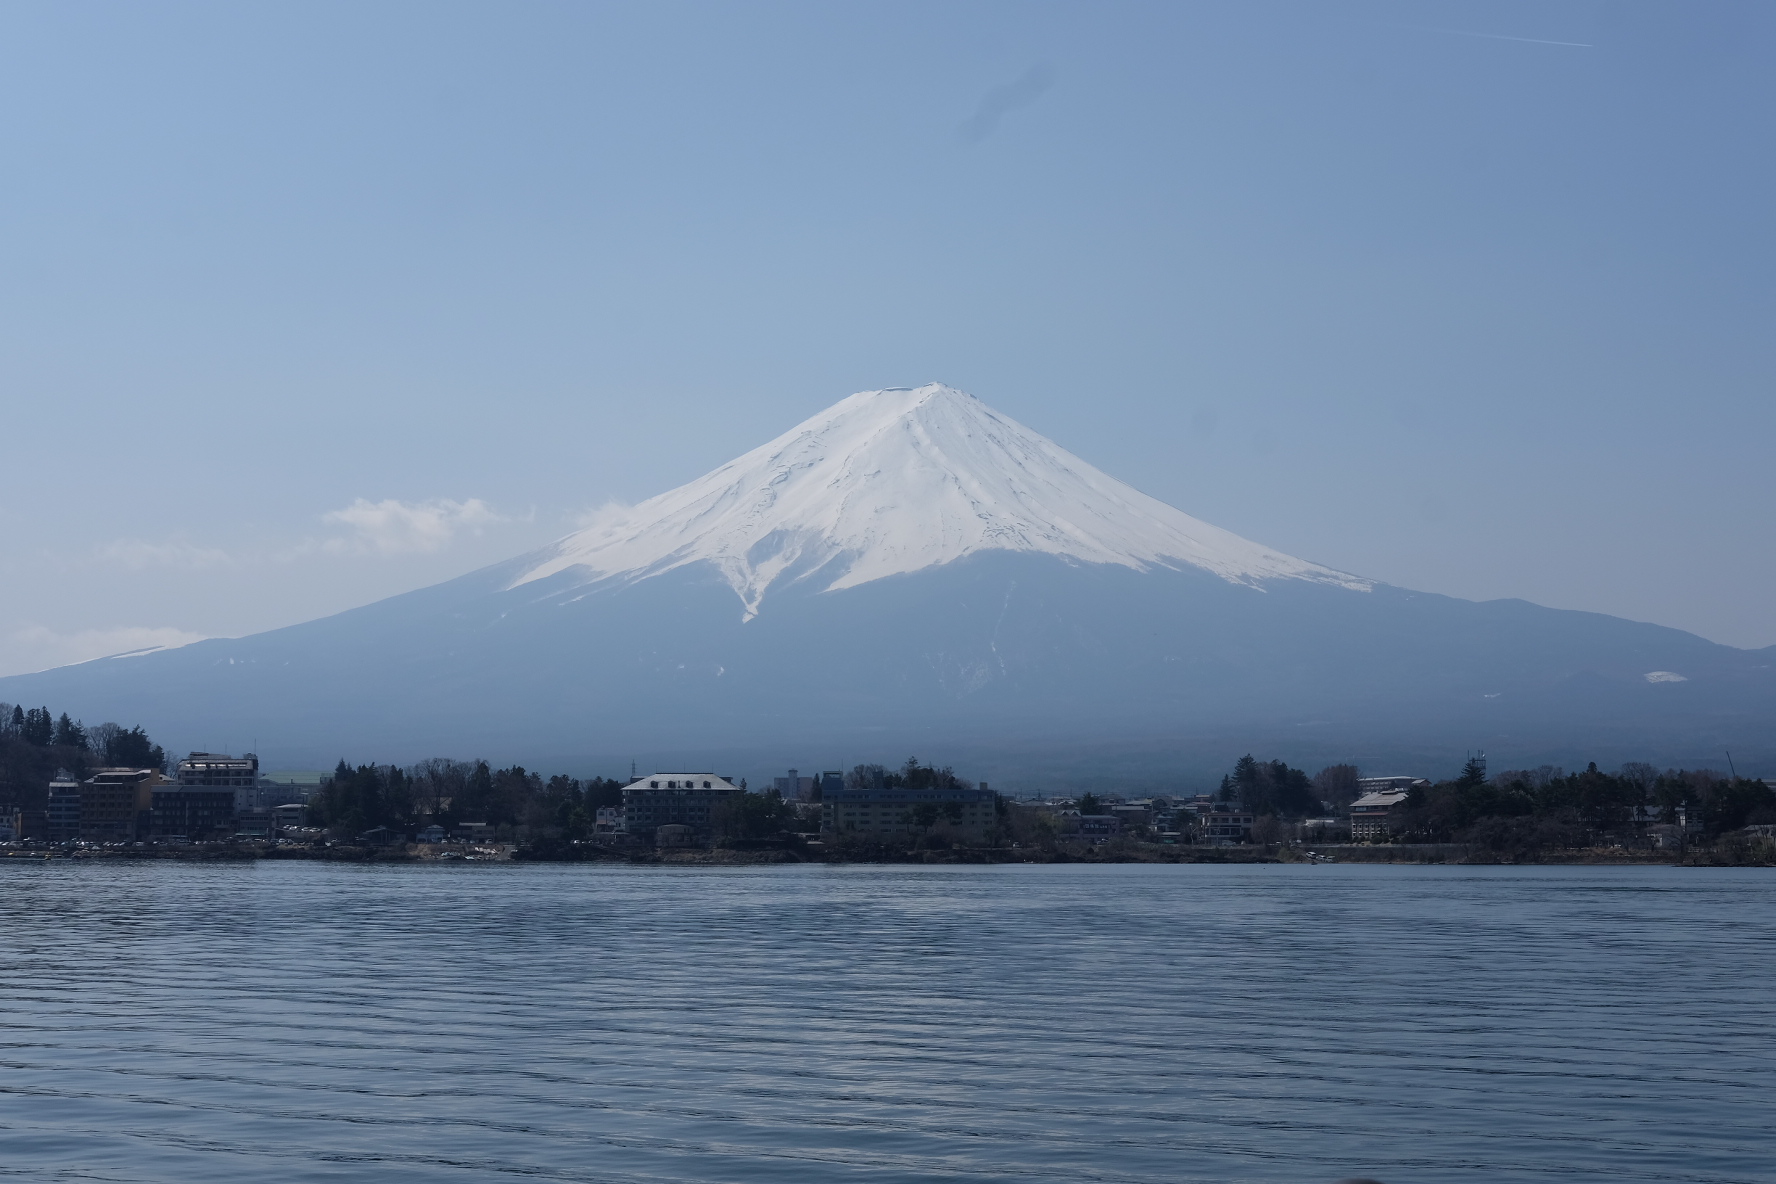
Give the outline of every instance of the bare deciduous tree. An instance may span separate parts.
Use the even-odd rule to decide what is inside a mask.
[[[1335,806],[1347,804],[1357,797],[1357,784],[1360,774],[1358,767],[1350,764],[1338,764],[1324,767],[1313,779],[1314,789],[1321,799]]]

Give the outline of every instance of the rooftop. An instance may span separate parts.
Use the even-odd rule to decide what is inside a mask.
[[[1365,794],[1352,803],[1352,809],[1391,807],[1405,801],[1409,795],[1408,791],[1400,790],[1398,791],[1380,791]]]

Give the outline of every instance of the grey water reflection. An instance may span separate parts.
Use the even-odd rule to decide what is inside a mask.
[[[686,869],[583,867],[132,866],[0,860],[0,1177],[121,1181],[493,1179],[508,1176],[570,1181],[1290,1181],[1767,1181],[1776,1146],[1766,1131],[1776,1084],[1770,955],[1776,948],[1776,875],[1660,868],[1112,867]]]

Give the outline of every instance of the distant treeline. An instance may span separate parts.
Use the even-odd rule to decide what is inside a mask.
[[[862,764],[855,766],[845,777],[845,788],[850,789],[951,789],[967,786],[949,767],[939,768],[922,764],[913,756],[897,769],[891,769],[879,764]]]
[[[436,758],[407,767],[368,764],[352,767],[342,760],[308,803],[309,825],[360,833],[378,827],[407,832],[432,823],[449,828],[465,822],[483,822],[495,827],[524,827],[537,832],[558,832],[573,840],[591,835],[598,808],[621,806],[623,781],[598,777],[583,781],[558,774],[547,779],[518,765],[494,770],[486,761],[466,762]]]
[[[520,766],[495,769],[486,762],[435,758],[410,766],[371,764],[352,766],[341,760],[308,803],[308,824],[344,834],[358,834],[380,827],[407,834],[434,823],[449,830],[463,823],[481,822],[532,844],[585,839],[593,833],[598,808],[622,806],[625,781],[600,777],[583,780],[561,775],[545,778]],[[744,792],[718,804],[709,829],[718,840],[779,838],[805,824],[796,807],[771,788],[761,793]],[[844,778],[849,788],[951,788],[966,784],[949,768],[932,767],[911,759],[895,769],[876,764],[856,765]]]
[[[140,726],[127,729],[114,722],[107,722],[88,728],[65,712],[55,717],[47,707],[29,708],[0,702],[0,744],[19,744],[30,748],[63,750],[70,771],[96,764],[113,767],[154,768],[165,771],[167,757],[159,745],[153,744]]]
[[[1709,839],[1755,824],[1776,823],[1776,790],[1762,782],[1703,770],[1659,769],[1643,762],[1629,762],[1613,774],[1600,771],[1594,762],[1576,774],[1551,766],[1488,775],[1484,758],[1471,758],[1457,778],[1414,789],[1387,819],[1388,834],[1397,841],[1476,844],[1500,851],[1539,847],[1577,847],[1606,838],[1619,838],[1650,823],[1685,823],[1688,828]],[[1280,761],[1262,762],[1248,755],[1222,780],[1219,798],[1243,803],[1261,822],[1254,831],[1264,833],[1263,819],[1296,820],[1330,809],[1341,810],[1355,797],[1360,771],[1353,765],[1329,766],[1313,777]]]
[[[1584,771],[1568,774],[1556,767],[1510,771],[1488,778],[1483,760],[1471,760],[1459,778],[1413,791],[1389,825],[1395,836],[1409,841],[1474,843],[1502,851],[1520,846],[1576,846],[1602,835],[1617,835],[1647,819],[1668,825],[1682,820],[1708,839],[1754,824],[1776,823],[1776,790],[1759,781],[1705,771],[1659,770],[1649,764],[1630,762],[1613,774],[1601,772],[1593,761]]]

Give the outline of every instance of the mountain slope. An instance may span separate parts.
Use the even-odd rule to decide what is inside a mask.
[[[856,395],[710,475],[624,511],[540,551],[448,582],[285,630],[0,680],[0,698],[143,725],[172,746],[257,748],[272,763],[307,765],[452,753],[535,763],[572,760],[707,755],[742,772],[795,763],[924,758],[966,760],[975,776],[1039,783],[1082,755],[1146,783],[1225,764],[1251,748],[1305,763],[1353,758],[1373,768],[1481,747],[1508,764],[1633,759],[1693,764],[1720,754],[1776,762],[1776,651],[1742,652],[1672,629],[1509,601],[1475,603],[1372,584],[1247,542],[1142,495],[954,390],[930,387]]]

